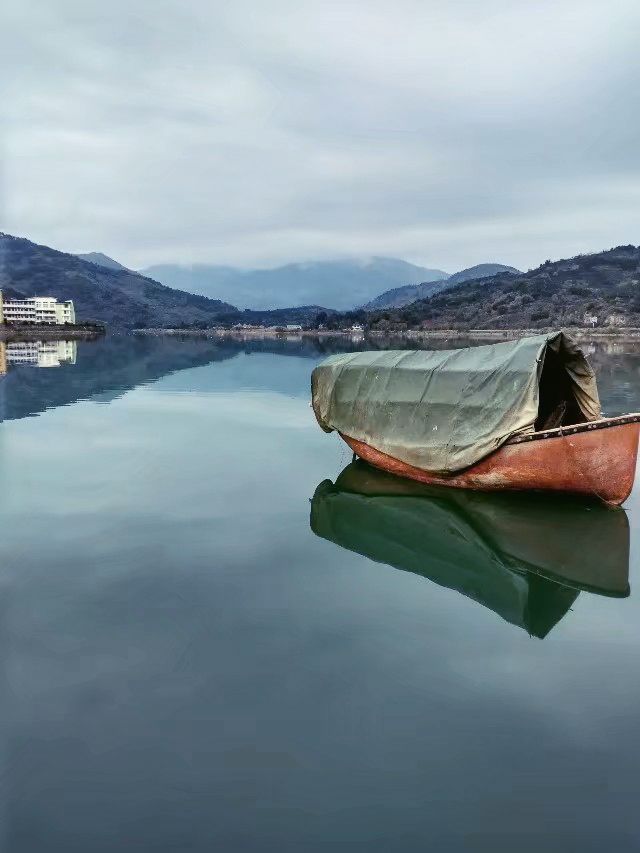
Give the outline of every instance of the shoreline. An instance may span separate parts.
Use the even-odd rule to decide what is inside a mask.
[[[441,340],[466,338],[484,340],[509,340],[556,331],[552,328],[520,329],[471,329],[389,330],[374,330],[363,332],[348,330],[309,329],[288,332],[272,328],[256,329],[223,329],[213,327],[209,329],[169,329],[161,328],[132,330],[129,334],[153,337],[185,337],[228,338],[236,340],[300,340],[304,338],[337,338],[352,339],[353,343],[376,338],[396,338],[410,340]],[[640,328],[622,328],[618,331],[586,328],[569,328],[563,330],[576,340],[596,340],[626,342],[640,341]]]
[[[22,327],[15,327],[0,323],[0,342],[17,342],[51,340],[96,340],[105,336],[105,328],[78,325],[74,326],[53,326],[49,325]]]

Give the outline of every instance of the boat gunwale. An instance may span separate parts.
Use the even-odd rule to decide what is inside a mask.
[[[640,413],[635,412],[623,415],[606,418],[565,426],[519,435],[513,436],[506,441],[504,446],[533,441],[566,436],[619,426],[627,424],[640,422]]]

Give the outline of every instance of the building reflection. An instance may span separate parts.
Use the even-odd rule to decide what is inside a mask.
[[[581,591],[616,597],[629,596],[629,526],[625,510],[576,499],[521,493],[485,493],[426,486],[386,474],[357,461],[344,468],[334,484],[327,479],[318,486],[312,499],[310,524],[314,534],[375,561],[419,575],[458,592],[488,608],[507,621],[542,639],[566,615]]]
[[[6,373],[8,366],[28,365],[42,368],[59,367],[65,364],[76,364],[77,345],[75,341],[50,340],[46,341],[35,340],[37,341],[14,341],[0,344],[0,373]]]

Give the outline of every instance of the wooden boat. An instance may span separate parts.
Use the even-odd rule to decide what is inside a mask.
[[[595,374],[581,350],[561,331],[487,346],[447,351],[407,351],[363,352],[329,357],[312,374],[312,405],[319,424],[327,433],[335,429],[357,456],[381,470],[427,484],[482,490],[541,490],[593,496],[615,506],[627,499],[634,484],[640,426],[640,413],[602,418]]]
[[[427,484],[492,491],[499,490],[546,490],[594,496],[612,505],[620,505],[629,497],[634,483],[640,426],[640,414],[630,414],[566,427],[546,430],[512,438],[496,451],[468,468],[448,477],[432,474],[387,455],[362,442],[340,433],[342,438],[357,456],[374,466],[390,473]]]

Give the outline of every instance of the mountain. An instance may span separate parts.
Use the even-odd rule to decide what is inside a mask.
[[[243,276],[243,271],[233,267],[200,264],[190,265],[167,264],[151,265],[141,270],[140,274],[150,277],[170,287],[215,298],[217,293],[233,293],[234,282]],[[228,300],[244,308],[250,306],[242,298]]]
[[[119,270],[125,270],[130,271],[126,267],[108,256],[100,252],[89,252],[91,253],[79,254],[76,255],[81,259],[108,269]]]
[[[35,244],[26,239],[0,233],[0,289],[11,288],[27,296],[50,295],[61,300],[73,299],[78,320],[103,322],[113,328],[131,329],[137,325],[159,326],[213,322],[238,313],[235,307],[220,301],[174,290],[132,271],[110,269],[48,247]]]
[[[290,264],[273,269],[243,270],[222,266],[195,265],[191,266],[169,265],[152,266],[142,270],[142,274],[149,276],[166,285],[230,302],[235,305],[261,310],[298,305],[320,304],[339,310],[350,310],[365,304],[382,291],[394,287],[446,279],[449,275],[441,270],[420,267],[399,259],[375,257],[363,260],[325,261]]]
[[[433,281],[426,281],[416,285],[412,285],[391,289],[379,295],[364,306],[364,310],[371,311],[387,308],[395,308],[402,307],[418,300],[426,298],[434,293],[457,285],[468,280],[487,278],[502,273],[520,273],[516,268],[500,264],[490,263],[484,263],[462,270],[444,279]]]
[[[228,303],[168,287],[140,274],[124,268],[114,269],[16,237],[0,233],[0,290],[15,296],[51,295],[59,299],[73,299],[78,320],[103,322],[112,329],[123,330],[139,327],[206,327],[221,323],[227,324],[244,323],[274,325],[312,322],[320,312],[328,311],[319,304],[260,311],[241,310]]]
[[[526,273],[500,274],[480,279],[468,280],[402,308],[373,312],[370,316],[370,324],[374,329],[435,328],[456,329],[495,328],[534,328],[583,326],[595,324],[600,327],[640,326],[640,247],[626,245],[596,253],[552,262],[547,261],[537,268]]]

